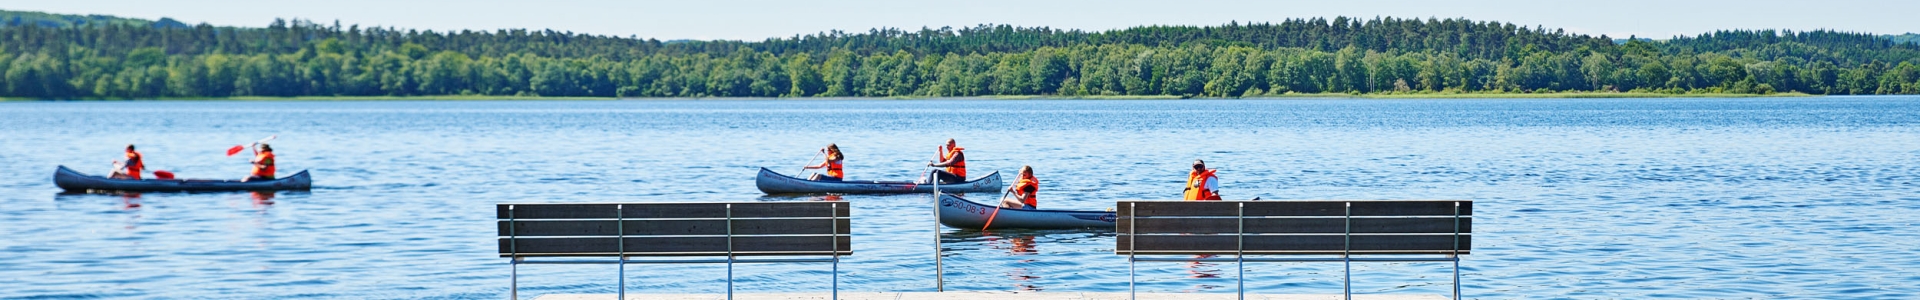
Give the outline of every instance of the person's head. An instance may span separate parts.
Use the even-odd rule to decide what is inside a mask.
[[[258,145],[259,151],[265,152],[269,152],[273,151],[271,147],[267,144],[263,143]]]
[[[129,144],[126,148],[127,151],[135,151],[135,147],[133,144]]]
[[[1028,165],[1024,165],[1019,172],[1019,176],[1024,177],[1033,177],[1033,169]]]
[[[946,141],[946,146],[949,148],[953,148],[957,146],[956,141],[951,138]]]
[[[827,153],[828,159],[833,160],[837,160],[841,159],[843,155],[840,150],[837,146],[837,144],[830,143],[825,149]]]
[[[1202,160],[1197,159],[1193,162],[1192,166],[1195,172],[1202,172],[1206,170],[1206,166]]]

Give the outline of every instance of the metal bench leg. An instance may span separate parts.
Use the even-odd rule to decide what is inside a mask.
[[[1136,282],[1136,262],[1130,253],[1129,255],[1129,299],[1137,299],[1137,294],[1135,286]]]
[[[727,300],[733,300],[733,294],[734,290],[733,285],[733,269],[734,257],[730,256],[729,255],[727,265]]]
[[[620,277],[618,281],[619,286],[617,290],[618,295],[616,300],[624,300],[626,299],[624,291],[625,291],[625,285],[624,266],[627,260],[623,255],[620,259],[618,276]]]
[[[1460,277],[1459,264],[1459,258],[1457,255],[1453,257],[1454,270],[1453,271],[1454,275],[1453,298],[1455,300],[1461,299]]]
[[[1351,259],[1349,255],[1348,257],[1344,257],[1344,269],[1343,294],[1345,300],[1352,300],[1351,285]]]
[[[1238,285],[1237,289],[1238,293],[1238,300],[1245,300],[1244,271],[1244,256],[1238,258],[1237,266],[1238,270]]]
[[[832,289],[831,296],[830,300],[838,300],[837,293],[837,287],[838,263],[840,260],[837,254],[833,258],[832,281]]]
[[[510,300],[517,300],[517,270],[518,258],[516,257],[510,259]]]

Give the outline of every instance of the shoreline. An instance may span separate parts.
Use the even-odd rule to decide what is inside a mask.
[[[0,102],[71,101],[102,102],[127,101],[601,101],[624,100],[638,101],[657,100],[828,100],[832,101],[851,100],[1189,100],[1289,100],[1322,99],[1388,100],[1401,99],[1622,99],[1642,98],[1647,99],[1670,98],[1761,98],[1820,97],[1829,96],[1800,93],[1750,94],[1718,93],[1693,93],[1683,94],[1615,92],[1558,92],[1554,93],[1415,93],[1397,94],[1393,93],[1359,94],[1329,93],[1267,95],[1240,97],[1189,97],[1173,95],[1083,95],[1079,96],[1031,95],[971,96],[959,97],[912,96],[896,97],[679,97],[657,98],[581,97],[454,95],[424,96],[305,96],[283,97],[244,96],[236,97],[163,97],[134,99],[120,98],[36,99],[0,97]]]

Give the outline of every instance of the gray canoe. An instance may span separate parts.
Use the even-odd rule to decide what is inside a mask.
[[[836,182],[814,181],[788,176],[762,167],[756,178],[756,186],[766,194],[801,193],[920,193],[933,191],[935,185],[901,181],[864,181],[852,180]],[[1000,177],[997,171],[967,182],[951,184],[939,184],[939,189],[943,192],[991,192],[998,191],[1002,185]]]
[[[311,190],[311,178],[307,171],[301,171],[292,175],[271,180],[244,182],[237,180],[181,179],[145,179],[141,180],[119,179],[84,174],[60,165],[53,176],[55,184],[62,189],[69,191],[138,191],[161,192],[188,191],[264,191],[287,190]]]
[[[1114,230],[1117,216],[1116,212],[1104,211],[1053,210],[1029,210],[1002,208],[995,212],[996,206],[976,203],[957,196],[941,193],[938,221],[943,225],[956,228],[977,230],[988,229],[1089,229]],[[991,228],[983,228],[990,217],[992,218]]]

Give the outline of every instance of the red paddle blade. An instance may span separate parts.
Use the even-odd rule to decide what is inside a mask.
[[[157,179],[173,179],[175,174],[171,172],[163,170],[157,170],[153,172],[153,173]]]
[[[244,150],[245,150],[245,146],[241,145],[237,145],[228,149],[226,153],[227,156],[232,156]]]

